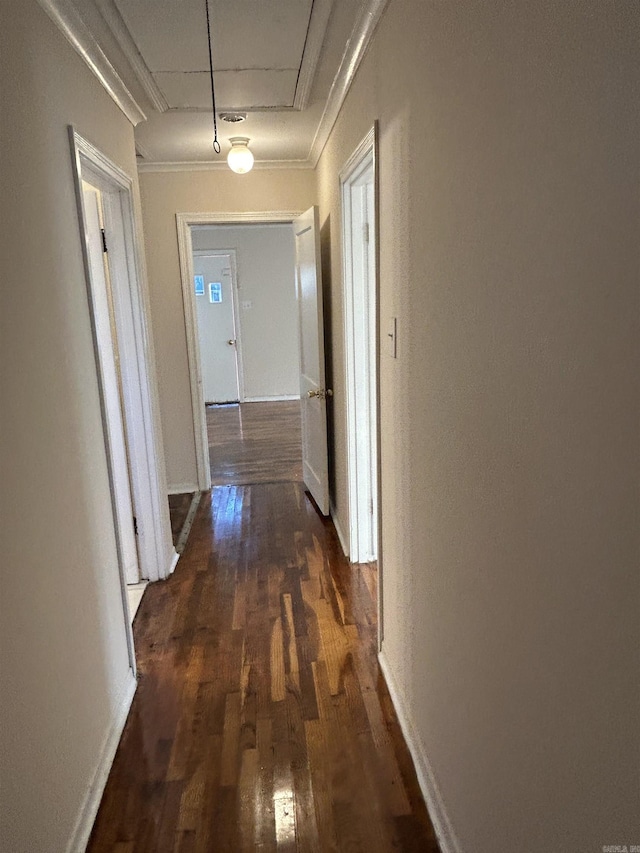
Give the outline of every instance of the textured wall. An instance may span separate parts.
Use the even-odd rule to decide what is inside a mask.
[[[331,289],[335,425],[335,500],[342,527],[348,530],[338,171],[376,118],[380,129],[380,275],[382,331],[391,317],[398,317],[398,359],[381,356],[384,654],[424,759],[429,760],[452,826],[465,853],[522,853],[598,851],[606,844],[638,843],[638,497],[639,235],[638,8],[636,2],[435,2],[391,0],[318,166],[326,286]]]
[[[144,173],[140,176],[151,303],[151,313],[156,351],[161,413],[168,484],[174,487],[197,483],[197,476],[183,306],[179,264],[175,216],[177,212],[233,212],[295,210],[303,211],[315,202],[315,174],[309,170],[254,170],[249,175],[237,176],[229,170],[204,172]]]

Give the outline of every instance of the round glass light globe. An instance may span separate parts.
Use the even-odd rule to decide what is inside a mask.
[[[232,171],[239,174],[244,174],[248,172],[252,169],[254,162],[254,157],[248,146],[249,138],[234,137],[229,139],[232,147],[227,156],[227,162]]]

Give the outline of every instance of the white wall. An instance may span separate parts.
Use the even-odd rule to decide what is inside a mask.
[[[398,317],[398,358],[381,357],[381,391],[384,602],[384,653],[420,757],[430,762],[448,816],[464,853],[587,853],[607,845],[639,843],[638,708],[639,551],[638,508],[640,227],[639,180],[640,6],[633,0],[512,0],[505,2],[391,0],[318,166],[325,284],[330,289],[335,431],[335,499],[343,529],[347,529],[346,448],[342,331],[339,170],[375,118],[379,120],[381,310],[383,335],[389,317]]]
[[[269,224],[261,225],[192,227],[193,250],[222,249],[236,249],[238,292],[238,315],[241,334],[245,399],[297,395],[299,391],[298,323],[294,272],[295,250],[292,225]],[[251,308],[243,307],[244,302],[252,302]]]
[[[196,488],[197,474],[184,319],[176,230],[176,213],[213,213],[268,211],[303,211],[316,202],[315,172],[308,170],[271,170],[255,169],[247,175],[237,175],[225,169],[215,171],[142,173],[140,177],[151,301],[151,314],[156,352],[161,415],[168,483],[170,487]]]
[[[2,576],[0,597],[1,751],[0,850],[16,853],[61,853],[66,849],[130,678],[100,408],[67,128],[69,123],[132,176],[136,169],[132,127],[34,0],[4,0],[0,7],[0,54],[2,99],[0,178],[3,206],[2,246],[1,389]]]

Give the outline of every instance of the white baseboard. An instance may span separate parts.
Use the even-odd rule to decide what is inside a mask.
[[[190,483],[189,484],[167,485],[167,493],[170,495],[181,494],[185,494],[192,493],[200,491],[199,485],[194,484]]]
[[[75,827],[67,848],[67,853],[84,853],[89,839],[115,755],[137,686],[136,678],[130,672],[123,689],[116,713],[103,745],[96,770],[81,807]]]
[[[346,544],[347,540],[339,523],[336,509],[333,503],[330,503],[330,514],[335,528],[344,554],[347,559],[349,559],[349,550]]]
[[[141,602],[144,591],[148,585],[148,581],[143,581],[137,584],[127,584],[127,594],[129,610],[129,617],[132,625]]]
[[[242,402],[248,403],[249,402],[268,402],[285,401],[300,400],[300,394],[294,394],[292,395],[284,395],[262,396],[249,397],[245,396]]]
[[[394,679],[383,650],[378,657],[404,737],[413,760],[419,785],[425,801],[442,853],[463,853],[451,824],[429,761],[417,736],[402,694]]]

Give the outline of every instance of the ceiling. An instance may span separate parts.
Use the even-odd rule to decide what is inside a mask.
[[[240,112],[248,115],[243,123],[229,124],[218,118],[218,132],[223,154],[215,155],[212,146],[213,133],[205,0],[39,0],[134,124],[140,169],[224,168],[229,136],[248,136],[258,167],[291,166],[314,167],[387,0],[209,0],[217,113]]]
[[[313,2],[309,0],[282,0],[276,3],[257,0],[236,0],[227,4],[211,0],[209,5],[212,36],[215,40],[215,79],[219,107],[237,109],[293,108],[297,83],[314,5],[331,7],[332,3]],[[171,109],[211,109],[211,101],[205,7],[201,0],[184,0],[180,3],[159,3],[155,0],[115,0],[116,5],[147,67]]]

